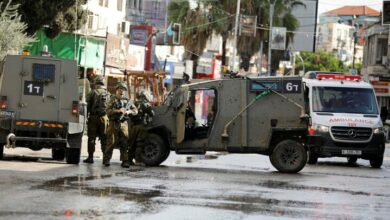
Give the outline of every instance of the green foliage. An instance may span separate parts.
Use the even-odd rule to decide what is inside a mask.
[[[27,36],[24,32],[27,28],[26,24],[21,21],[20,15],[18,15],[18,11],[19,5],[12,4],[12,0],[5,2],[0,2],[0,61],[4,59],[4,58],[10,50],[16,51],[20,51],[25,46],[35,40],[31,37]]]
[[[348,71],[348,70],[338,58],[333,54],[329,52],[321,51],[313,53],[314,52],[301,52],[301,55],[304,61],[305,67],[305,71],[325,71],[340,72],[344,72]],[[298,61],[300,60],[296,60],[296,69],[302,69],[302,64]]]
[[[34,35],[37,31],[46,26],[45,31],[48,36],[53,38],[63,31],[72,31],[79,28],[86,22],[86,18],[87,12],[82,9],[81,5],[86,4],[87,0],[49,0],[51,1],[43,0],[13,0],[14,3],[20,4],[19,13],[23,22],[27,24],[26,32],[30,35]],[[77,3],[77,26],[76,23],[76,1]],[[9,1],[7,0],[0,0],[0,3]]]

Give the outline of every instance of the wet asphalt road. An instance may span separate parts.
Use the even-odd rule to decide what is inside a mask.
[[[136,166],[126,169],[120,167],[118,150],[115,151],[111,166],[107,168],[101,165],[101,154],[96,154],[94,165],[81,164],[77,166],[51,160],[50,151],[46,150],[34,152],[27,149],[5,150],[6,158],[0,162],[0,219],[7,219],[219,219],[389,219],[390,211],[390,144],[386,150],[385,162],[381,169],[371,169],[367,160],[358,160],[357,165],[348,166],[345,158],[320,159],[319,164],[312,166],[308,165],[298,174],[281,174],[276,171],[265,156],[251,154],[247,155],[210,153],[205,156],[176,155],[173,152],[163,166],[150,168]],[[84,146],[83,159],[87,155]]]

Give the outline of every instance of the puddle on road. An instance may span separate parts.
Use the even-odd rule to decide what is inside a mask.
[[[118,214],[140,213],[145,214],[158,212],[164,207],[173,207],[179,206],[206,208],[235,211],[243,213],[247,215],[254,215],[259,214],[267,216],[296,218],[300,219],[305,218],[319,217],[321,219],[339,219],[345,217],[352,219],[357,216],[344,216],[340,213],[316,212],[323,209],[331,210],[335,210],[339,209],[339,205],[330,203],[300,201],[292,199],[284,199],[266,198],[263,194],[264,191],[251,191],[255,187],[259,186],[270,189],[275,189],[301,191],[313,191],[343,193],[354,195],[388,197],[386,194],[371,194],[364,192],[313,186],[308,186],[293,184],[287,182],[270,180],[261,182],[254,186],[243,185],[244,188],[237,193],[230,193],[227,187],[223,193],[219,193],[218,189],[211,188],[212,193],[204,193],[204,188],[195,189],[192,191],[184,191],[170,187],[163,183],[157,184],[145,190],[142,186],[137,188],[121,187],[92,186],[87,183],[88,181],[108,179],[114,177],[126,176],[124,177],[165,180],[170,178],[165,177],[167,171],[161,170],[144,172],[145,168],[139,168],[110,174],[90,176],[76,176],[64,177],[48,181],[34,188],[53,191],[76,191],[86,196],[121,199],[128,201],[136,202],[139,206],[123,210]],[[82,210],[78,216],[98,216],[108,214],[104,212],[88,212],[84,215]],[[181,181],[177,184],[186,180],[175,177],[174,181]]]
[[[352,195],[372,196],[385,197],[390,197],[388,194],[369,193],[361,191],[357,191],[338,189],[325,187],[313,186],[308,186],[293,184],[286,182],[270,180],[271,181],[260,182],[262,183],[256,184],[259,186],[276,189],[298,190],[318,191],[323,192],[346,193]]]
[[[32,188],[54,191],[66,191],[74,189],[80,190],[82,194],[90,196],[96,196],[101,197],[122,195],[121,197],[126,200],[141,201],[145,201],[151,198],[162,195],[158,189],[154,190],[147,190],[135,189],[119,187],[92,187],[85,183],[88,181],[106,179],[108,178],[122,176],[129,176],[129,172],[140,172],[141,170],[136,169],[126,172],[121,172],[110,174],[105,175],[89,176],[76,176],[64,177],[53,180],[48,181],[38,186]],[[162,185],[157,187],[163,189]]]

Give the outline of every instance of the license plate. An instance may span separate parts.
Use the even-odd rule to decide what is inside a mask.
[[[361,155],[362,153],[362,151],[360,150],[342,150],[342,154],[345,155]]]
[[[7,117],[14,117],[15,113],[11,111],[0,111],[0,116]]]

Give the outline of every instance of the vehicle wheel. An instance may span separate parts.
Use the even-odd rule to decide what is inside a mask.
[[[155,134],[149,134],[147,138],[144,146],[142,149],[141,154],[141,158],[143,163],[148,166],[157,166],[161,164],[167,157],[170,154],[166,151],[170,151],[169,150],[160,136]]]
[[[352,164],[356,164],[356,163],[358,159],[357,157],[349,157],[347,158],[348,164],[354,165]]]
[[[64,160],[65,156],[65,149],[52,148],[52,159],[55,160]]]
[[[308,159],[307,163],[313,165],[317,163],[318,161],[318,155],[314,152],[310,150],[308,152]]]
[[[82,139],[82,133],[77,133],[79,134],[69,134],[68,137],[68,142],[69,148],[66,149],[66,162],[69,164],[78,164],[80,160],[81,145]]]
[[[4,146],[4,144],[0,143],[0,160],[4,159],[3,158]]]
[[[370,159],[370,163],[371,167],[376,168],[380,168],[382,166],[383,162],[383,155],[375,158]]]
[[[285,173],[296,173],[303,169],[307,161],[307,153],[305,148],[299,143],[293,140],[284,140],[276,145],[270,157],[270,160],[273,166],[279,171]]]

